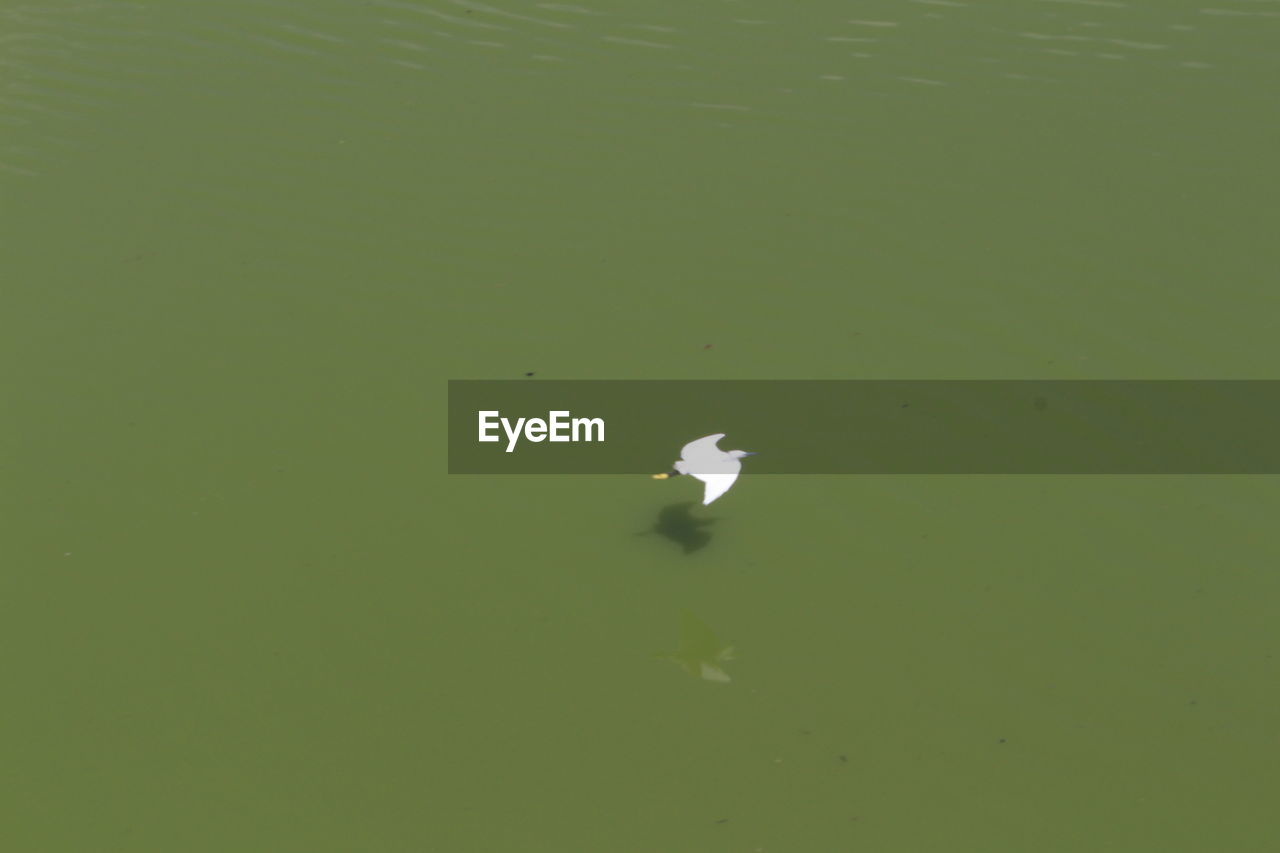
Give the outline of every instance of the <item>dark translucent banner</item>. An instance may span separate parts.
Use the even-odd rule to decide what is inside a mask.
[[[449,382],[449,472],[455,474],[649,474],[668,470],[684,444],[711,433],[725,433],[720,449],[757,451],[744,466],[752,473],[821,474],[1280,474],[1280,381],[988,381],[622,380],[524,381],[455,380]]]

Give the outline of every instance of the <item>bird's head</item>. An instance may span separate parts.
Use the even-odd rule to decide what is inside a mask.
[[[757,455],[758,452],[750,452],[739,450],[733,450],[729,451],[729,455],[735,458],[741,458],[753,455]]]

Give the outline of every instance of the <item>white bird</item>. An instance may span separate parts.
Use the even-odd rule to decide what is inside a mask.
[[[703,505],[708,505],[726,492],[733,485],[741,470],[741,458],[756,454],[740,450],[722,451],[716,445],[726,434],[712,434],[686,444],[681,451],[681,459],[675,463],[671,472],[653,475],[654,479],[665,479],[672,476],[687,474],[703,482],[705,486]]]

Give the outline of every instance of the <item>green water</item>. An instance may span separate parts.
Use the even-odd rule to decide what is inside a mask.
[[[1278,781],[1275,479],[1246,477],[745,477],[713,507],[692,506],[697,484],[629,477],[448,478],[443,403],[447,378],[1146,378],[1276,378],[1279,2],[1069,2],[473,2],[442,0],[0,3],[0,187],[4,282],[0,294],[3,699],[0,718],[0,848],[16,851],[364,851],[696,853],[707,851],[1247,851],[1268,849]],[[691,661],[711,660],[730,680],[699,678]]]

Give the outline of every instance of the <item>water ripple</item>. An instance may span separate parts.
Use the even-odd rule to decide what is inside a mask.
[[[1280,17],[1276,3],[1226,0],[1219,6],[1178,11],[1144,10],[1119,0],[1038,0],[1000,10],[961,0],[915,0],[870,6],[857,18],[811,12],[801,16],[779,0],[655,8],[568,2],[515,2],[504,0],[367,0],[356,5],[332,0],[230,0],[225,4],[178,0],[158,6],[106,1],[52,3],[0,10],[0,67],[6,77],[0,100],[0,121],[18,141],[0,153],[7,175],[42,172],[31,152],[75,150],[54,140],[73,140],[87,131],[81,119],[110,109],[177,75],[191,73],[191,97],[235,98],[250,81],[268,78],[317,99],[351,102],[370,84],[364,68],[393,66],[409,73],[430,69],[474,80],[475,75],[563,81],[568,92],[598,80],[637,81],[601,88],[600,100],[646,99],[650,104],[724,112],[854,122],[851,98],[945,99],[962,90],[1052,93],[1083,81],[1104,94],[1099,82],[1160,68],[1185,80],[1212,80],[1239,65],[1240,55],[1256,63],[1272,62],[1261,48],[1227,58],[1221,45],[1253,36],[1258,19]]]

